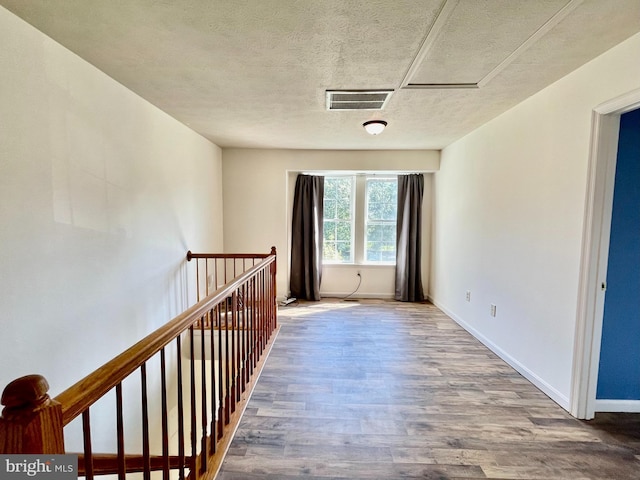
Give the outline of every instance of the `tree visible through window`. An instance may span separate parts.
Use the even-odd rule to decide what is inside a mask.
[[[323,263],[338,263],[361,264],[365,263],[382,264],[395,264],[396,256],[397,180],[397,176],[346,175],[342,176],[325,176],[324,186]]]
[[[324,189],[323,258],[324,262],[347,263],[353,262],[353,205],[354,177],[325,177]]]
[[[366,209],[365,232],[365,262],[394,263],[396,259],[396,229],[397,207],[397,178],[368,178],[366,184]]]

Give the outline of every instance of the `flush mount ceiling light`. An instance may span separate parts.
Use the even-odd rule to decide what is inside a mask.
[[[377,135],[381,133],[387,125],[387,122],[382,120],[369,120],[371,121],[363,122],[363,126],[367,132],[372,135]]]

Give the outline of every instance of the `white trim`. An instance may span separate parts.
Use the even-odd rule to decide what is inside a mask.
[[[555,388],[546,382],[535,373],[526,367],[516,359],[499,347],[469,324],[460,318],[446,307],[429,295],[428,300],[431,302],[473,336],[508,364],[556,403],[565,410],[569,410],[569,399]]]
[[[400,84],[400,89],[408,86],[427,55],[433,46],[440,33],[460,0],[445,0],[445,1],[425,37],[418,51]]]
[[[607,101],[594,108],[594,111],[600,114],[610,114],[614,113],[620,115],[636,109],[640,107],[640,88],[638,88]]]
[[[438,37],[458,4],[460,0],[445,0],[445,1],[434,22],[430,28],[400,85],[399,89],[473,89],[482,88],[524,53],[528,49],[556,26],[581,4],[584,0],[570,0],[531,35],[478,82],[462,83],[412,83],[411,81],[421,67],[427,55],[433,47]]]
[[[593,418],[596,406],[596,391],[601,340],[605,293],[601,287],[606,280],[611,219],[620,115],[640,107],[640,88],[598,105],[593,111],[588,173],[581,258],[573,364],[570,413],[578,418],[588,419]]]
[[[585,208],[577,312],[572,379],[571,413],[578,418],[593,418],[593,405],[589,399],[595,400],[595,394],[600,348],[600,343],[605,291],[600,287],[606,279],[613,185],[615,174],[615,159],[617,151],[617,134],[619,126],[619,116],[602,115],[595,112],[592,115],[592,125],[587,194]]]
[[[595,412],[613,412],[636,413],[640,413],[640,400],[615,400],[595,399]]]
[[[535,32],[528,38],[517,48],[477,83],[479,88],[484,86],[507,67],[540,39],[560,23],[566,17],[581,4],[584,0],[571,0],[550,18]]]

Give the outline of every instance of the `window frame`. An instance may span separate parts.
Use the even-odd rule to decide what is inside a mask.
[[[333,259],[325,260],[324,253],[325,238],[323,238],[323,243],[322,247],[323,251],[322,258],[322,264],[331,265],[351,265],[356,263],[355,245],[356,217],[355,207],[356,203],[355,195],[357,178],[352,174],[339,175],[334,173],[330,175],[324,175],[325,179],[325,196],[326,194],[326,179],[331,178],[350,179],[351,183],[350,206],[350,229],[351,233],[350,244],[350,257],[348,261],[342,261]],[[323,210],[323,223],[322,227],[324,233],[324,222],[326,221]],[[340,219],[332,218],[333,221],[341,221]]]
[[[343,174],[331,172],[332,173],[324,173],[325,181],[329,178],[342,178],[347,177],[351,178],[351,257],[349,261],[325,260],[324,255],[324,238],[323,245],[322,265],[357,265],[380,266],[396,266],[395,257],[393,261],[366,261],[366,254],[367,248],[366,244],[367,212],[368,205],[367,190],[367,180],[393,180],[397,183],[398,175],[393,173],[382,173],[378,174],[364,173],[347,173]],[[393,222],[395,226],[397,222],[397,209],[396,211],[396,220]],[[322,229],[324,230],[324,219]]]
[[[365,175],[364,184],[364,210],[363,215],[364,223],[362,232],[363,236],[362,253],[363,264],[372,265],[396,265],[396,235],[395,230],[397,227],[397,195],[398,175]],[[392,220],[379,220],[371,221],[369,218],[369,206],[370,202],[369,193],[370,188],[369,186],[371,181],[378,181],[393,182],[395,185],[395,193],[396,197],[395,204],[395,218]],[[394,232],[393,260],[367,260],[368,248],[368,227],[371,225],[380,225],[393,226]]]

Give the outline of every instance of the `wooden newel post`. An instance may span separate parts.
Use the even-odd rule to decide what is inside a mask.
[[[272,264],[271,268],[271,272],[273,276],[274,280],[277,272],[277,265],[275,261]],[[272,245],[270,254],[275,256],[277,257],[276,247]]]
[[[272,293],[273,297],[272,301],[273,305],[272,305],[274,320],[277,315],[277,291],[276,287],[277,281],[276,283],[277,271],[277,261],[274,261],[271,265],[271,271]],[[271,255],[277,256],[276,247],[272,245],[271,250]]]
[[[4,389],[0,402],[4,407],[0,421],[0,454],[36,454],[41,453],[64,454],[64,447],[62,412],[61,404],[51,399],[47,393],[49,389],[48,383],[42,375],[29,375],[13,381]]]

